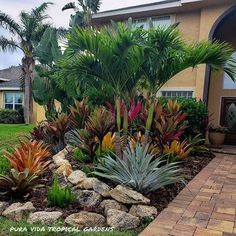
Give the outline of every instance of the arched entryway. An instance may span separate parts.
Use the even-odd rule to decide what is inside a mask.
[[[227,138],[226,143],[231,144],[236,144],[236,119],[235,122],[235,129],[232,125],[232,121],[229,123],[230,117],[230,111],[235,111],[236,115],[236,83],[232,82],[225,73],[212,71],[207,67],[205,86],[204,97],[207,102],[210,115],[210,122],[214,125],[218,125],[231,127],[230,133]],[[215,23],[211,31],[210,36],[211,41],[217,40],[221,42],[228,42],[236,50],[236,6],[231,8],[222,15]],[[236,59],[236,52],[234,55]]]

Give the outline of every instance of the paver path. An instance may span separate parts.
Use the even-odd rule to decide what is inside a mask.
[[[139,235],[142,236],[236,236],[236,155],[232,156],[224,154],[219,154],[190,182],[168,206],[164,211],[160,213],[156,219]]]

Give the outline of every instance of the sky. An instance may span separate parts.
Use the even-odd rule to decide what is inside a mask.
[[[55,26],[60,27],[58,26],[68,27],[70,16],[73,12],[73,10],[69,10],[62,12],[61,9],[65,4],[74,0],[0,0],[0,11],[9,14],[13,19],[17,20],[19,13],[23,10],[28,11],[32,8],[41,4],[46,1],[50,1],[54,3],[54,5],[49,7],[47,13],[51,16]],[[160,0],[144,0],[146,1],[140,0],[103,0],[101,6],[100,11],[104,11],[108,10],[121,8],[130,6],[137,5],[145,4],[153,2],[162,1]],[[13,54],[9,53],[4,53],[0,51],[0,69],[8,68],[10,66],[14,65],[18,65],[21,63],[22,53],[18,52]],[[0,28],[0,36],[8,36],[5,30]]]

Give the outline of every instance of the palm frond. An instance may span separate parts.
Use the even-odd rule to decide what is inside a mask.
[[[62,11],[70,9],[75,9],[76,8],[75,3],[76,2],[69,2],[71,3],[67,3],[62,9]]]
[[[8,51],[10,52],[14,52],[18,49],[22,49],[21,50],[23,49],[12,39],[8,39],[2,36],[0,36],[0,50],[2,50],[4,52]]]
[[[93,13],[97,13],[99,11],[102,1],[100,0],[87,0],[87,7],[91,9]]]
[[[1,11],[0,12],[0,27],[2,27],[6,29],[13,34],[18,34],[20,37],[22,33],[21,31],[21,28],[10,16],[6,14]]]
[[[39,6],[33,9],[32,8],[32,13],[30,13],[36,17],[36,18],[41,20],[45,19],[50,18],[49,16],[44,14],[47,9],[49,5],[53,5],[55,3],[51,2],[45,2],[43,3]]]

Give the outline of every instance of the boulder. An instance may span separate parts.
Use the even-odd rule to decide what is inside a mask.
[[[7,202],[1,201],[0,204],[0,216],[2,214],[5,209],[9,206],[9,203]]]
[[[27,222],[32,224],[33,223],[39,223],[43,224],[48,225],[55,223],[62,215],[62,213],[58,211],[46,212],[48,211],[38,211],[40,212],[35,212],[30,214],[28,219]]]
[[[77,192],[77,200],[79,204],[83,207],[90,208],[96,207],[100,204],[102,200],[102,196],[94,191],[86,190],[81,190]]]
[[[107,215],[107,211],[110,209],[113,209],[127,212],[128,211],[127,207],[118,202],[114,200],[106,199],[108,200],[103,200],[100,205],[100,206],[104,211],[104,215]]]
[[[70,163],[68,164],[69,163],[65,164],[64,164],[59,167],[54,173],[57,175],[61,175],[68,176],[72,173],[72,167]]]
[[[78,182],[76,186],[78,189],[84,189],[88,190],[93,189],[93,187],[96,183],[96,182],[100,181],[96,178],[81,178]]]
[[[111,197],[117,201],[126,204],[150,204],[150,200],[142,195],[142,194],[138,192],[133,190],[130,188],[119,185],[115,187],[117,188],[112,189],[110,192]]]
[[[69,152],[65,149],[62,150],[56,154],[52,157],[54,161],[57,159],[65,159],[65,158],[68,153]]]
[[[21,221],[23,218],[27,217],[29,213],[33,212],[36,209],[31,202],[21,203],[19,202],[11,204],[8,208],[7,208],[3,211],[2,215],[9,219],[17,221]]]
[[[79,183],[78,182],[82,179],[80,178],[86,178],[86,174],[82,171],[80,170],[76,170],[74,171],[68,176],[68,180],[73,184],[75,185]]]
[[[69,161],[65,159],[59,158],[55,160],[54,159],[55,167],[59,168],[57,167],[59,167],[63,165],[70,165]]]
[[[107,224],[112,227],[116,229],[133,229],[138,227],[140,223],[140,222],[139,218],[123,211],[113,209],[109,209],[107,212]]]
[[[157,210],[156,208],[152,206],[140,205],[133,205],[130,209],[129,213],[140,218],[141,219],[145,218],[146,217],[153,219],[157,216]]]
[[[81,212],[70,215],[65,219],[65,222],[68,224],[79,228],[82,229],[86,227],[103,227],[105,224],[105,217],[99,214],[94,213],[90,212],[82,211]]]
[[[110,197],[110,192],[111,188],[108,185],[101,181],[96,181],[93,186],[93,190],[97,192],[103,196],[104,197]]]

